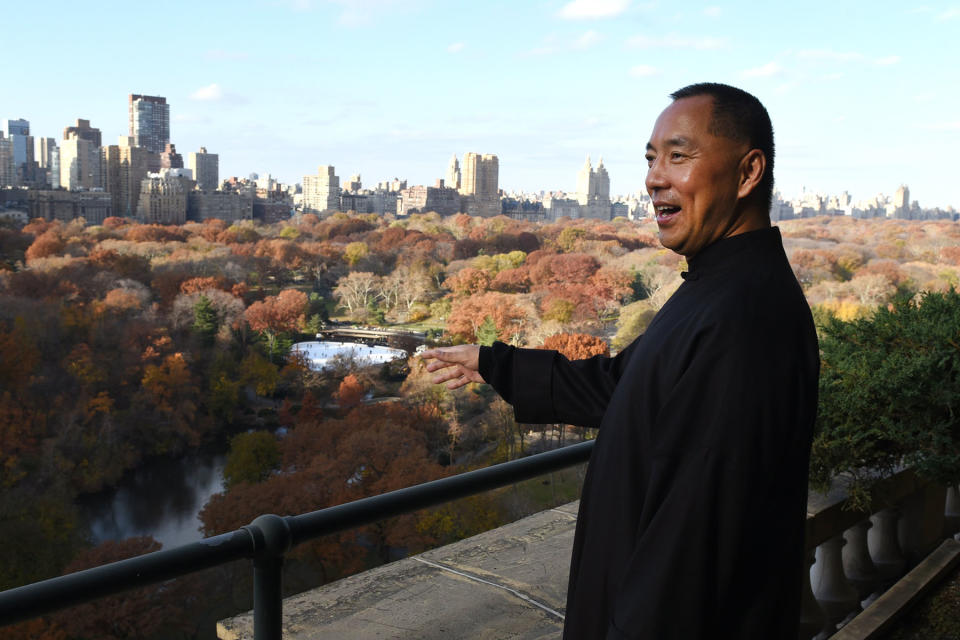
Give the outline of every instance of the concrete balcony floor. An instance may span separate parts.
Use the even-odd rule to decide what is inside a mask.
[[[285,599],[283,633],[285,640],[325,640],[333,638],[446,640],[463,639],[552,639],[560,637],[578,503],[573,502],[517,521],[458,542],[370,570]],[[253,640],[253,622],[251,612],[222,621],[216,626],[220,640]]]

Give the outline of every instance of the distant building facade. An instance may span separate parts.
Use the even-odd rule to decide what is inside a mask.
[[[5,137],[4,132],[0,131],[0,188],[14,185],[16,179],[16,175],[13,157],[13,146],[12,141]]]
[[[474,216],[489,217],[499,215],[501,211],[498,182],[499,164],[497,156],[492,154],[481,155],[473,152],[469,152],[464,155],[460,193],[464,196],[463,205],[464,212]]]
[[[102,144],[102,135],[100,130],[91,126],[89,120],[83,119],[77,119],[76,125],[64,128],[63,139],[66,140],[74,136],[87,141],[99,148]]]
[[[460,190],[461,186],[462,176],[459,162],[455,153],[453,155],[447,169],[446,184],[449,188]]]
[[[203,191],[214,191],[218,189],[219,185],[219,159],[218,154],[208,153],[206,147],[200,147],[199,152],[192,152],[188,154],[187,167],[192,170],[194,178],[197,183],[197,188]]]
[[[607,220],[611,219],[610,182],[608,173],[601,157],[596,170],[592,168],[589,155],[584,165],[578,174],[577,185],[577,200],[581,208],[580,217]]]
[[[461,202],[462,198],[458,190],[444,186],[444,180],[438,180],[436,186],[432,187],[422,186],[414,186],[400,191],[397,203],[397,214],[403,216],[418,213],[434,212],[446,216],[461,212]]]
[[[335,168],[331,165],[323,165],[319,167],[317,175],[303,176],[303,211],[309,213],[318,213],[336,210],[340,207],[340,192],[339,179],[335,174]]]
[[[57,189],[60,185],[59,152],[59,148],[54,138],[42,137],[39,140],[40,153],[38,159],[39,166],[45,173],[47,185],[51,188]]]
[[[149,164],[149,153],[146,149],[134,145],[133,136],[120,136],[118,145],[111,145],[103,148],[104,189],[111,194],[114,215],[133,218],[137,213],[142,181],[147,177]]]
[[[182,155],[177,152],[174,144],[168,142],[159,156],[161,169],[185,169]]]
[[[110,194],[102,192],[71,192],[60,190],[27,190],[30,218],[42,218],[49,221],[58,220],[66,222],[80,218],[84,218],[88,224],[101,224],[108,217],[112,215],[112,204]]]
[[[87,138],[80,137],[76,132],[71,132],[68,138],[62,141],[60,148],[60,186],[70,191],[88,190],[102,188],[100,147]]]
[[[128,102],[129,135],[134,138],[134,145],[146,148],[153,154],[162,154],[170,140],[170,124],[169,107],[165,97],[134,94],[129,94]]]
[[[169,174],[150,173],[142,180],[137,212],[137,217],[141,222],[151,224],[167,224],[178,225],[186,222],[187,202],[187,191],[180,177]]]
[[[187,204],[187,218],[196,221],[203,221],[209,219],[219,219],[229,223],[253,219],[253,198],[243,196],[238,192],[206,191],[196,190],[188,193]]]

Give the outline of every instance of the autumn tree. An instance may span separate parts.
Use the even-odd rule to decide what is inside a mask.
[[[227,490],[241,483],[254,483],[261,482],[269,477],[274,470],[278,469],[281,460],[279,447],[275,436],[267,431],[252,431],[232,437],[230,444],[230,451],[223,471],[225,486]]]
[[[357,314],[363,311],[375,298],[379,277],[370,272],[358,272],[354,271],[345,275],[338,280],[334,293],[340,301],[341,306],[345,307],[350,314]]]
[[[360,404],[366,392],[365,388],[355,374],[348,374],[341,382],[336,395],[338,403],[341,409],[348,410]]]
[[[263,300],[254,303],[248,307],[244,315],[247,322],[252,329],[267,337],[270,357],[274,354],[278,334],[285,332],[292,332],[297,330],[305,323],[305,314],[308,303],[307,294],[293,289],[287,289],[274,296],[269,296]]]
[[[555,350],[570,360],[586,359],[596,355],[609,356],[609,348],[605,341],[600,338],[586,334],[574,333],[559,333],[545,339],[541,348]]]
[[[477,339],[476,332],[488,316],[496,327],[498,338],[508,340],[523,332],[522,324],[527,318],[526,312],[514,302],[513,296],[496,292],[488,292],[483,294],[475,295],[454,302],[447,320],[447,331],[457,339],[467,342],[473,342]]]

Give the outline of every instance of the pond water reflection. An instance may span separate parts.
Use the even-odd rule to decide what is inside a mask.
[[[121,540],[129,537],[150,535],[169,548],[201,539],[199,513],[212,494],[223,491],[222,471],[225,463],[225,454],[191,454],[179,459],[165,459],[152,461],[128,473],[114,489],[80,499],[79,505],[82,515],[88,526],[93,543],[98,544],[106,540]]]

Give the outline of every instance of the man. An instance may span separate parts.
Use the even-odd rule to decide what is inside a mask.
[[[451,388],[486,380],[514,407],[518,422],[560,422],[600,428],[583,489],[573,550],[564,633],[564,639],[631,638],[668,639],[730,638],[763,640],[797,638],[808,464],[816,402],[819,354],[809,308],[784,254],[779,230],[769,224],[774,154],[772,126],[765,108],[750,94],[726,85],[703,83],[680,89],[657,120],[647,148],[646,187],[655,207],[661,243],[687,258],[689,267],[682,285],[655,317],[644,334],[616,356],[572,361],[552,351],[466,345],[427,351],[428,370],[441,372],[433,379]]]

